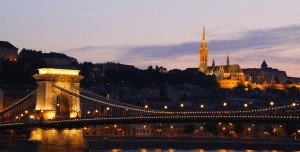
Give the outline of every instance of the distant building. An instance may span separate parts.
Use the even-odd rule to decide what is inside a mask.
[[[8,60],[13,61],[17,61],[18,49],[19,48],[17,48],[10,43],[6,41],[0,41],[0,59]]]
[[[294,84],[300,84],[300,78],[296,77],[288,77],[287,80],[288,78],[287,82]]]
[[[283,71],[269,67],[268,66],[265,59],[261,65],[261,68],[249,68],[243,69],[243,71],[245,74],[248,80],[252,82],[253,83],[260,84],[267,83],[269,84],[273,82],[271,81],[275,81],[275,83],[286,84],[286,82],[288,79],[287,75],[285,71]],[[294,78],[293,80],[295,80]]]
[[[227,56],[227,64],[225,65],[221,65],[217,66],[215,65],[215,61],[213,60],[212,66],[207,66],[208,58],[208,50],[205,38],[205,30],[203,27],[203,36],[201,44],[200,53],[200,57],[199,72],[202,72],[208,75],[215,75],[219,83],[221,88],[232,88],[238,86],[238,85],[243,83],[244,79],[244,73],[241,69],[239,65],[237,64],[230,65],[229,56]]]
[[[71,67],[73,62],[74,62],[74,59],[64,54],[52,52],[48,53],[43,53],[42,59],[45,61],[48,67],[57,67],[62,68],[67,67]]]

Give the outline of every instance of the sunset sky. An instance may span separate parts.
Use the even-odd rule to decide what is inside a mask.
[[[45,51],[61,52],[76,58],[81,62],[88,61],[95,63],[101,63],[109,61],[134,65],[139,68],[145,68],[150,65],[158,65],[171,69],[175,68],[184,69],[190,67],[198,67],[199,61],[199,49],[202,36],[202,27],[206,26],[206,35],[209,51],[209,66],[214,58],[217,65],[226,63],[226,57],[228,53],[232,64],[240,64],[241,68],[259,67],[264,59],[270,67],[286,70],[288,75],[300,77],[300,0],[294,0],[213,0],[132,0],[91,0],[87,1],[77,0],[53,0],[49,1],[27,0],[17,0],[13,1],[0,1],[0,40],[10,42],[20,49],[25,48]]]

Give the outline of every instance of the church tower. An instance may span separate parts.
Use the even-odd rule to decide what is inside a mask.
[[[203,35],[201,44],[200,53],[200,58],[199,71],[205,73],[207,72],[208,55],[208,51],[207,44],[205,38],[205,27],[203,27]]]

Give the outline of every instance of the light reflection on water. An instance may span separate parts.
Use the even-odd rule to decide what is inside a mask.
[[[119,148],[111,149],[105,149],[105,146],[109,147],[110,146],[117,146],[115,145],[109,145],[110,142],[102,144],[104,147],[103,147],[96,142],[96,147],[89,148],[87,141],[83,139],[83,134],[82,129],[64,129],[60,130],[52,129],[35,129],[32,130],[30,139],[33,141],[38,141],[38,143],[28,147],[28,144],[21,144],[16,141],[10,144],[14,146],[11,146],[7,149],[2,149],[0,140],[0,151],[24,151],[24,150],[32,152],[63,152],[67,151],[76,152],[283,152],[279,150],[243,150],[221,149],[214,150],[208,149],[195,148],[187,149],[179,149],[169,148],[169,149],[161,147],[154,148],[149,146],[146,144],[144,148],[140,149],[134,149],[133,147],[131,150],[125,142],[125,146],[130,149],[118,149]],[[295,152],[300,152],[300,151],[292,151]],[[25,145],[27,147],[21,147]],[[123,147],[124,148],[124,144]]]
[[[89,152],[282,152],[284,151],[272,150],[233,150],[223,149],[213,150],[195,149],[189,150],[171,149],[140,149],[128,150],[116,149],[112,149],[110,150],[89,150]],[[292,151],[295,152],[300,152],[300,151]]]

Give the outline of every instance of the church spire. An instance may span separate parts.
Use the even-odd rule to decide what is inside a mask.
[[[227,55],[227,64],[229,67],[230,62],[228,53]]]
[[[212,67],[216,66],[215,65],[215,62],[213,58]]]
[[[203,26],[203,34],[200,50],[200,57],[199,70],[200,72],[205,73],[207,72],[208,55],[208,51],[207,44],[205,38],[205,26]]]
[[[203,26],[203,32],[202,41],[206,41],[205,38],[205,26]]]

